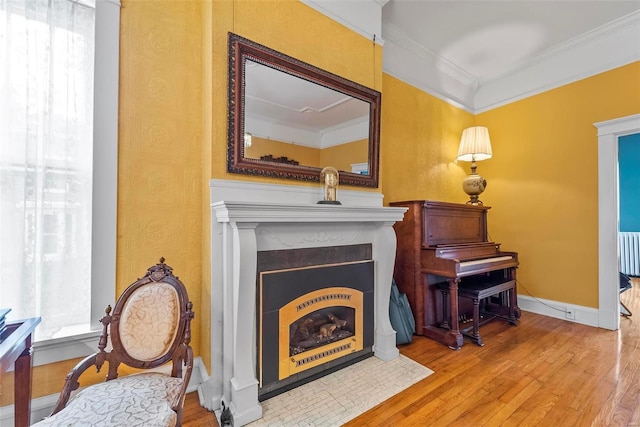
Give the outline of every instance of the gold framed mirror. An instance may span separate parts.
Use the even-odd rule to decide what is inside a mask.
[[[338,168],[340,184],[371,187],[378,187],[380,120],[381,94],[377,91],[298,60],[229,32],[228,135],[227,172],[314,182],[319,182],[321,168],[331,166]]]

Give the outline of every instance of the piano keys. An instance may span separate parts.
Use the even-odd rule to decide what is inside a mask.
[[[487,225],[487,212],[491,207],[422,200],[389,203],[393,206],[399,206],[408,208],[403,221],[397,222],[394,227],[398,240],[394,273],[394,277],[400,291],[406,294],[416,319],[416,334],[432,338],[454,349],[460,348],[463,342],[459,324],[458,286],[464,286],[465,278],[477,284],[486,279],[487,283],[514,282],[518,260],[518,253],[502,251],[499,244],[488,240]],[[443,296],[439,286],[444,282],[448,282],[447,307],[443,307]],[[511,312],[520,318],[520,310],[516,305]],[[506,304],[516,304],[514,298]]]

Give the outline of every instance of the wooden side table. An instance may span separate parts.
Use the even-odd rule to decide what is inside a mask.
[[[37,317],[6,323],[6,329],[0,338],[0,374],[6,372],[13,362],[14,366],[14,425],[17,427],[28,427],[30,423],[31,385],[31,369],[32,365],[31,350],[33,334],[36,327],[41,321],[41,317]]]

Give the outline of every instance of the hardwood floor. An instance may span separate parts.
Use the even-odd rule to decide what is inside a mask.
[[[220,427],[213,412],[211,412],[200,406],[197,392],[188,393],[185,399],[184,411],[182,419],[182,427]]]
[[[622,300],[634,315],[621,318],[621,328],[617,331],[609,331],[524,312],[519,326],[514,327],[497,320],[480,328],[486,346],[480,347],[466,340],[461,350],[453,351],[424,337],[415,337],[411,344],[400,347],[401,353],[432,369],[435,373],[348,423],[345,427],[366,426],[555,426],[640,426],[640,353],[640,288],[640,279],[634,278],[634,288],[620,295]],[[200,407],[196,392],[187,397],[183,427],[218,426],[213,414]]]

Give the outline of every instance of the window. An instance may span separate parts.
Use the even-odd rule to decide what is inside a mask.
[[[115,237],[117,158],[117,122],[119,3],[107,0],[2,0],[0,4],[0,63],[4,64],[0,84],[3,101],[0,105],[0,307],[11,308],[10,319],[41,316],[42,321],[34,336],[36,341],[51,342],[97,329],[105,306],[115,298]],[[60,353],[66,358],[81,355]]]

